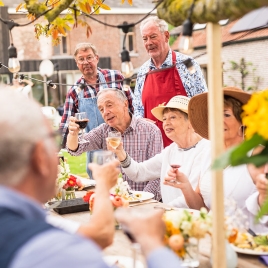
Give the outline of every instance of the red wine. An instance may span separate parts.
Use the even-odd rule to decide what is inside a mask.
[[[173,164],[169,166],[173,167],[171,168],[177,169],[181,167],[180,165]]]
[[[85,119],[81,120],[76,120],[75,123],[79,125],[80,129],[82,129],[86,128],[87,124],[89,120],[90,119]]]

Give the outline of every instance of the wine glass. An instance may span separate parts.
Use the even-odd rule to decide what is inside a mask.
[[[115,149],[120,145],[121,139],[121,133],[116,131],[112,131],[108,133],[108,135],[107,139],[110,145],[113,149]]]
[[[93,154],[93,162],[97,164],[102,165],[111,161],[115,159],[114,156],[113,152],[106,150],[101,150],[99,151],[95,151]]]
[[[170,151],[168,155],[168,162],[171,168],[175,171],[182,166],[178,163],[182,162],[179,160],[175,150],[170,149]],[[177,183],[176,179],[172,181],[169,182],[173,183]]]
[[[86,127],[89,120],[87,117],[87,116],[86,112],[82,112],[80,113],[75,113],[75,119],[76,117],[75,123],[78,124],[82,132],[81,138],[79,142],[79,143],[83,143],[87,142],[84,138],[84,130]]]

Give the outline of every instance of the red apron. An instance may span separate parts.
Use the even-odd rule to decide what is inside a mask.
[[[173,65],[170,67],[164,69],[160,69],[149,71],[146,77],[144,84],[142,95],[142,101],[144,108],[144,117],[155,121],[157,119],[152,115],[151,111],[153,108],[158,106],[159,104],[166,103],[174,96],[179,95],[187,96],[187,95],[176,67],[176,53],[172,50],[172,61]],[[157,120],[156,124],[161,131],[164,144],[165,148],[173,142],[165,135],[162,124],[162,121]]]

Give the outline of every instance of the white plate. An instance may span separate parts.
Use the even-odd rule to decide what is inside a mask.
[[[250,249],[243,249],[235,246],[231,244],[231,245],[236,252],[239,253],[251,255],[259,255],[257,256],[264,255],[268,255],[268,252],[263,252],[257,251]]]
[[[96,185],[96,181],[92,179],[88,179],[76,176],[78,178],[79,178],[84,186],[84,187],[95,186]]]
[[[123,268],[132,268],[133,266],[133,259],[129,257],[121,256],[104,256],[103,258],[106,263],[111,266],[113,265],[113,267],[117,267],[116,264],[117,261],[118,263],[118,267]],[[144,266],[141,262],[137,260],[136,263],[136,268],[144,268]]]
[[[145,201],[153,198],[154,196],[155,195],[149,192],[139,191],[132,191],[130,192],[134,194],[134,195],[138,194],[142,196],[136,198],[138,199],[136,200],[129,201],[129,203],[133,203],[140,202],[140,200],[143,201]]]

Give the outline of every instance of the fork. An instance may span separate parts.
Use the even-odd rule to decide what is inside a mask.
[[[144,201],[135,196],[135,194],[134,194],[128,190],[127,190],[130,196],[136,200],[140,202],[142,202]]]

